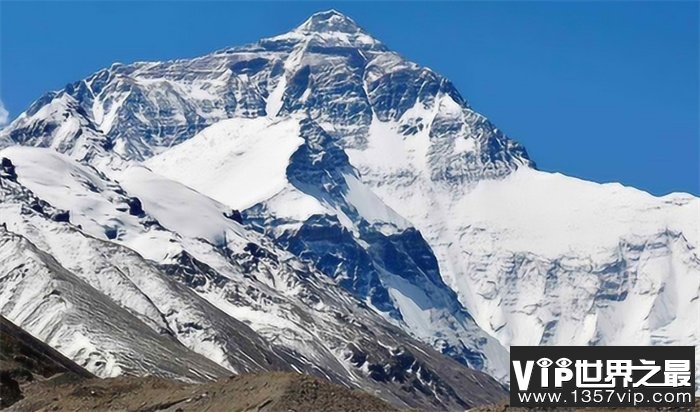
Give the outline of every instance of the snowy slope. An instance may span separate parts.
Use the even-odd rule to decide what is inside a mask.
[[[198,133],[198,144],[194,148],[189,141],[168,151],[167,161],[172,172],[168,175],[208,196],[216,199],[236,209],[242,210],[256,204],[262,199],[267,199],[280,192],[287,183],[285,171],[289,158],[303,142],[299,135],[299,125],[296,120],[274,121],[268,118],[262,117],[254,119],[231,119],[222,121]],[[155,157],[146,164],[158,172],[164,158]],[[207,165],[206,173],[193,173],[190,164]],[[226,182],[226,186],[222,186],[221,182]]]
[[[282,118],[230,119],[215,124],[205,129],[193,138],[144,163],[154,171],[186,185],[234,209],[243,210],[265,201],[267,206],[275,216],[303,221],[315,214],[330,212],[342,216],[345,222],[350,221],[341,208],[333,208],[328,199],[319,199],[290,184],[287,172],[291,158],[305,142],[302,132],[301,117]],[[404,228],[409,224],[387,206],[362,184],[358,177],[349,170],[342,176],[349,190],[344,195],[345,200],[365,219],[371,222],[388,222]]]
[[[0,216],[7,230],[25,237],[40,250],[49,254],[62,266],[99,293],[135,316],[157,333],[170,335],[183,346],[210,359],[231,371],[246,371],[289,367],[283,350],[276,350],[241,322],[226,316],[215,307],[188,288],[184,287],[173,280],[162,270],[133,251],[118,244],[95,238],[69,222],[57,218],[54,207],[37,197],[23,185],[6,180],[3,189],[3,199]],[[53,199],[65,204],[80,198],[80,193],[64,191],[59,198]],[[145,221],[144,230],[160,231],[158,227]],[[18,160],[17,173],[21,176],[23,162]],[[79,167],[66,159],[66,166]],[[23,148],[22,152],[43,150]],[[51,155],[50,151],[42,151],[40,155]],[[18,320],[8,314],[10,320]],[[33,186],[42,186],[35,181]],[[15,154],[14,159],[22,157]]]
[[[435,270],[434,259],[419,234],[412,229],[407,221],[380,200],[371,190],[363,184],[339,147],[333,144],[332,138],[311,122],[290,117],[282,120],[256,119],[256,120],[226,120],[202,131],[197,136],[145,163],[157,173],[182,182],[207,195],[234,208],[257,205],[245,213],[250,220],[264,220],[258,224],[272,235],[280,245],[310,262],[406,331],[471,366],[480,368],[505,381],[508,375],[507,350],[479,328]],[[269,170],[262,174],[228,174],[229,160],[235,155],[236,169],[255,170],[258,163],[275,162],[270,169],[278,170],[273,179]],[[237,193],[258,194],[254,201],[233,202]],[[321,222],[321,245],[315,243],[320,235],[313,232],[320,226],[308,222]],[[257,150],[248,149],[253,135]],[[287,146],[280,143],[284,138],[294,144]],[[263,120],[270,126],[260,129]],[[329,255],[336,261],[328,264]],[[266,189],[274,185],[277,192]],[[297,149],[292,154],[288,147]]]
[[[700,262],[698,258],[698,236],[700,200],[690,195],[674,194],[660,198],[617,184],[597,184],[560,175],[522,168],[504,179],[483,181],[472,187],[437,184],[423,165],[425,160],[415,156],[399,157],[400,165],[382,162],[385,142],[392,141],[396,151],[410,151],[415,143],[403,140],[395,125],[388,125],[370,141],[366,150],[348,150],[351,161],[361,172],[364,180],[380,198],[419,228],[438,257],[441,273],[482,327],[505,345],[574,344],[697,344],[700,309],[697,305],[700,282]],[[398,168],[412,171],[408,178],[414,183],[409,187],[385,178]]]
[[[0,227],[0,259],[4,273],[0,279],[0,299],[3,316],[7,317],[82,366],[101,377],[116,376],[123,373],[142,374],[146,373],[198,381],[225,376],[228,371],[209,360],[188,350],[167,334],[160,334],[144,324],[135,316],[102,295],[21,236],[8,232],[4,227]]]
[[[452,409],[498,399],[503,389],[493,380],[440,355],[410,338],[318,273],[275,246],[263,236],[243,228],[226,207],[178,183],[159,176],[142,167],[131,168],[118,175],[124,187],[93,170],[49,149],[19,147],[0,150],[0,156],[12,161],[12,173],[4,172],[2,183],[3,197],[0,219],[8,230],[30,239],[40,253],[50,255],[85,288],[95,288],[80,294],[109,302],[134,317],[135,340],[143,327],[166,337],[179,350],[221,366],[203,370],[213,377],[222,371],[291,370],[315,374],[348,386],[367,389],[398,405],[418,407],[432,405]],[[88,326],[79,345],[63,352],[104,376],[130,371],[141,374],[150,372],[143,360],[127,354],[139,348],[117,335],[126,354],[105,346],[100,330],[93,335]],[[52,296],[45,287],[18,287],[7,284],[3,313],[40,337],[53,336],[46,327],[60,321],[81,329],[80,315],[70,322],[59,312],[32,311],[25,289],[41,296]],[[116,366],[103,373],[80,357],[90,345],[96,345],[95,357],[105,350]],[[153,368],[152,373],[186,378],[190,375],[178,372],[166,359],[159,359],[164,371]],[[55,338],[58,349],[70,342],[63,334]],[[114,238],[105,235],[105,225],[118,228]],[[421,386],[422,392],[405,391],[405,385]],[[139,210],[123,206],[138,198]],[[25,322],[22,313],[34,313],[31,323]],[[70,213],[58,214],[52,204]],[[87,299],[83,306],[89,310],[93,298]],[[479,382],[480,390],[470,386],[473,381]],[[13,271],[4,261],[2,269]],[[104,316],[98,311],[94,320]]]

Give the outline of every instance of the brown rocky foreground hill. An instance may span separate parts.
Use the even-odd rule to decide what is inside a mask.
[[[57,382],[53,379],[31,384],[24,388],[23,399],[10,407],[7,411],[77,411],[81,410],[116,411],[232,411],[288,412],[327,411],[359,412],[366,411],[396,411],[393,407],[378,398],[362,392],[355,391],[308,376],[290,373],[274,372],[235,376],[215,382],[202,384],[190,384],[153,377],[124,377],[105,379],[91,379],[74,382]]]

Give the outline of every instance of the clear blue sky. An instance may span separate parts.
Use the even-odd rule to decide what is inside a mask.
[[[345,13],[394,50],[449,77],[473,106],[487,116],[509,135],[523,143],[540,168],[600,182],[618,181],[661,195],[675,190],[700,194],[698,78],[698,2],[474,2],[346,3],[306,2],[302,3],[178,2],[55,2],[45,3],[0,1],[0,96],[13,118],[47,90],[57,89],[116,61],[157,60],[198,56],[223,47],[242,44],[292,29],[315,11],[333,8]]]

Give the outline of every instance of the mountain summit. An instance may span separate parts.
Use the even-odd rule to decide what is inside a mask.
[[[318,12],[314,14],[293,31],[304,33],[313,32],[323,33],[336,32],[351,34],[355,34],[363,31],[355,22],[354,20],[335,10],[331,9],[326,11]]]
[[[360,50],[389,51],[384,45],[360,27],[349,17],[335,10],[329,10],[314,14],[299,26],[289,32],[267,39],[260,40],[259,44],[275,48],[283,48],[292,44],[301,44],[305,47],[335,47],[352,48]]]

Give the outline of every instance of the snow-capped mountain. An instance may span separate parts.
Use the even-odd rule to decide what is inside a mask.
[[[17,200],[15,209],[3,206],[1,220],[13,232],[152,328],[164,327],[187,349],[233,371],[242,367],[225,345],[213,344],[228,335],[228,322],[242,322],[269,345],[269,355],[292,368],[319,373],[337,381],[380,391],[394,403],[421,404],[392,387],[405,380],[376,375],[372,365],[388,365],[404,353],[394,348],[417,345],[399,329],[466,365],[508,382],[507,347],[514,344],[698,344],[700,319],[699,198],[683,194],[658,197],[616,184],[597,184],[537,170],[522,146],[510,139],[471,107],[447,79],[396,54],[341,13],[332,11],[317,13],[289,33],[189,60],[117,64],[41,98],[0,133],[0,142],[56,149],[8,148],[1,152],[18,170],[12,183],[52,206],[69,212],[39,217],[16,211],[31,208],[33,200]],[[440,372],[433,362],[447,362],[426,349],[409,350],[423,372],[410,367],[419,383]],[[159,287],[153,293],[168,301],[164,308],[129,275],[129,268],[147,265]],[[206,303],[230,319],[217,326],[205,323]],[[96,273],[115,266],[122,277],[110,283]],[[443,374],[439,380],[451,388],[426,394],[440,399],[457,385]],[[82,244],[98,242],[95,254],[76,258]],[[124,296],[148,294],[135,309]],[[37,320],[18,324],[39,333],[43,321]],[[381,361],[367,361],[367,353],[375,354]],[[133,259],[114,258],[132,252]],[[193,323],[203,329],[180,326]]]
[[[405,60],[363,31],[350,19],[334,11],[317,14],[291,32],[250,45],[223,50],[195,59],[164,62],[141,62],[128,65],[115,64],[59,91],[47,93],[1,133],[16,143],[54,148],[75,158],[97,164],[104,157],[134,160],[143,160],[191,137],[209,125],[233,117],[252,118],[303,113],[312,118],[347,147],[360,148],[366,145],[369,128],[374,122],[399,121],[400,132],[408,137],[425,128],[440,144],[432,148],[430,156],[441,160],[433,171],[436,177],[455,178],[504,175],[519,165],[530,164],[524,149],[506,137],[482,116],[471,110],[450,82],[432,71]]]
[[[256,232],[242,228],[234,211],[176,182],[158,176],[143,167],[133,167],[119,174],[123,186],[92,169],[48,148],[13,147],[0,151],[4,166],[0,182],[0,216],[2,220],[2,296],[0,310],[8,318],[99,376],[126,374],[150,374],[195,380],[219,377],[226,374],[266,370],[289,370],[314,374],[345,385],[372,392],[397,405],[454,410],[499,399],[504,389],[489,376],[469,369],[411,338],[323,275]]]

